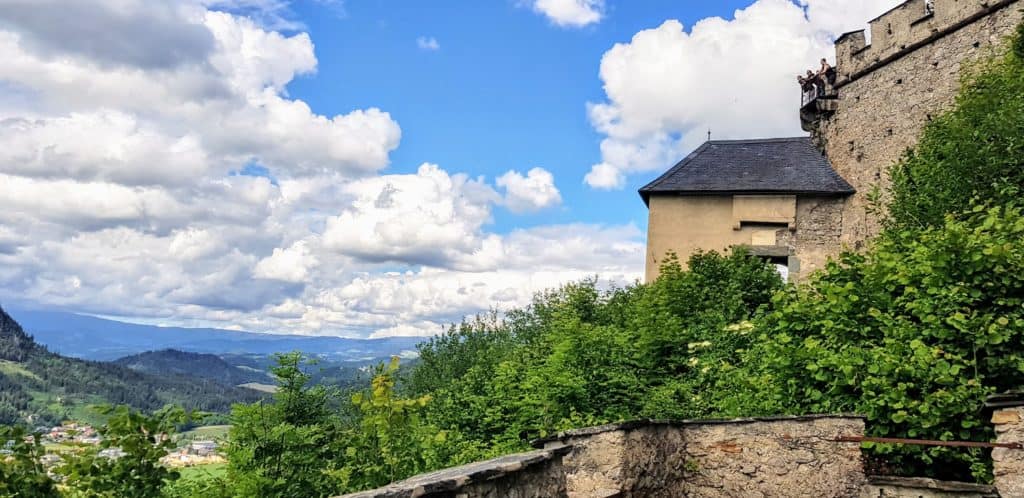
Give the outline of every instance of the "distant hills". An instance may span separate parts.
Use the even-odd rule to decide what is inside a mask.
[[[263,369],[232,365],[220,357],[212,354],[188,352],[170,349],[146,352],[117,359],[113,363],[147,374],[166,377],[171,376],[192,376],[205,379],[228,386],[235,386],[252,383],[265,384],[274,384],[273,377]]]
[[[89,361],[59,355],[33,340],[13,318],[0,307],[0,423],[25,422],[33,424],[48,424],[68,418],[88,421],[93,416],[85,407],[95,404],[125,404],[141,410],[153,410],[168,404],[177,404],[192,409],[223,413],[229,410],[232,403],[255,401],[264,395],[253,390],[234,387],[207,379],[170,372],[154,375],[137,371],[120,364]]]
[[[298,351],[337,361],[366,361],[397,355],[407,356],[413,353],[416,345],[426,339],[403,337],[372,339],[356,339],[269,334],[206,328],[180,328],[133,324],[64,312],[13,309],[9,311],[35,339],[51,351],[68,356],[94,360],[111,360],[140,353],[167,349],[219,355],[232,354],[268,355],[279,352]]]

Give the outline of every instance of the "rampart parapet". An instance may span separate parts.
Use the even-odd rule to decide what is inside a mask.
[[[836,86],[841,87],[882,66],[940,38],[951,32],[1009,6],[1019,0],[908,0],[869,22],[870,36],[863,30],[846,33],[839,37],[835,42],[837,75]]]

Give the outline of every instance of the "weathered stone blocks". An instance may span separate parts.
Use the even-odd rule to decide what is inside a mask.
[[[1003,498],[1019,498],[1024,497],[1024,450],[1004,448],[996,448],[991,452],[994,465],[995,484]],[[998,443],[1024,443],[1024,406],[995,409],[991,420],[995,428]]]
[[[869,201],[869,194],[877,187],[884,197],[890,185],[888,170],[908,148],[915,144],[923,128],[929,121],[952,105],[961,85],[962,69],[975,61],[994,53],[1024,18],[1021,0],[935,0],[933,13],[926,12],[924,0],[910,0],[871,21],[871,45],[867,45],[864,32],[849,33],[836,41],[837,76],[837,112],[822,115],[813,133],[837,172],[858,191],[842,205],[840,244],[855,250],[880,231],[880,222]],[[805,258],[820,265],[819,256],[836,253],[834,249]]]

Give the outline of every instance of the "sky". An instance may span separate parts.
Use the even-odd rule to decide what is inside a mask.
[[[437,334],[444,325],[479,312],[527,305],[535,292],[593,276],[605,284],[629,284],[642,277],[647,210],[635,192],[707,139],[799,136],[797,74],[834,55],[833,39],[898,4],[897,0],[489,0],[483,1],[335,0],[0,0],[0,156],[0,304],[84,313],[154,324],[215,327],[267,332],[364,337]]]

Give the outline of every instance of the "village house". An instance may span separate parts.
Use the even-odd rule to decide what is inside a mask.
[[[783,275],[797,275],[808,266],[802,259],[813,259],[812,266],[823,258],[813,258],[838,241],[839,227],[829,223],[832,217],[823,213],[837,213],[844,198],[854,193],[855,189],[833,170],[828,160],[809,137],[708,141],[662,175],[638,191],[649,210],[646,280],[656,279],[667,255],[675,252],[684,264],[688,256],[699,250],[723,251],[735,246],[744,246],[754,255],[774,263]]]

